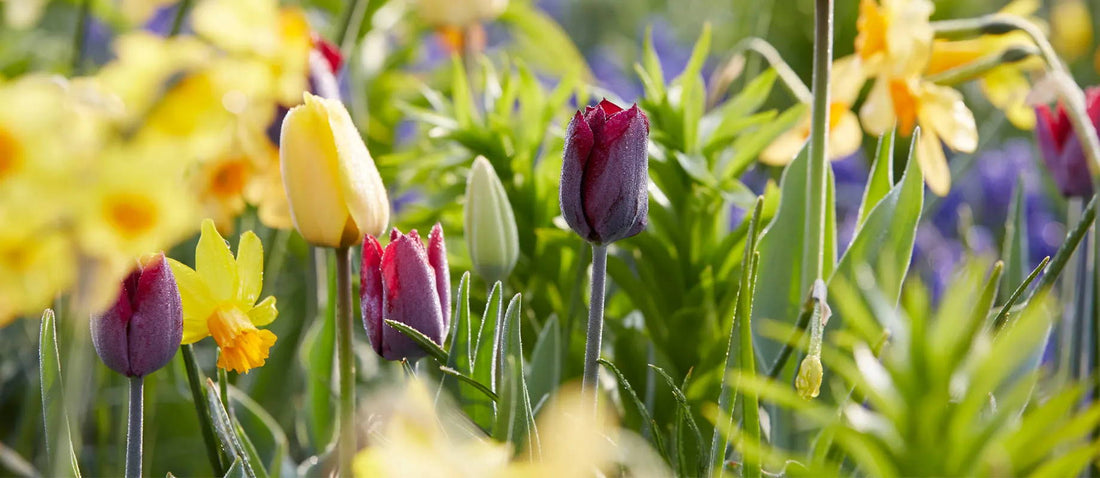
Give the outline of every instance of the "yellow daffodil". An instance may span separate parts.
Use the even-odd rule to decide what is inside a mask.
[[[857,116],[851,109],[858,96],[865,79],[860,62],[852,55],[834,61],[830,83],[829,134],[828,152],[830,159],[835,160],[846,157],[856,152],[860,147],[863,135]],[[811,111],[807,110],[799,124],[778,137],[761,153],[760,162],[768,165],[779,166],[789,163],[798,153],[809,136],[811,127]]]
[[[310,244],[329,247],[346,247],[359,243],[365,234],[380,235],[385,229],[389,216],[389,205],[386,191],[372,159],[348,112],[339,100],[323,98],[305,92],[304,103],[291,109],[282,123],[280,156],[283,179],[295,227]]]
[[[236,153],[200,164],[200,171],[195,175],[196,185],[204,215],[211,218],[220,230],[233,230],[233,221],[245,208],[244,192],[252,176],[255,169],[250,158]]]
[[[179,287],[183,305],[184,321],[183,344],[190,344],[212,335],[220,348],[218,367],[244,373],[263,365],[277,337],[272,332],[257,328],[270,324],[277,316],[274,297],[270,296],[256,303],[262,289],[263,259],[262,243],[254,233],[248,231],[241,235],[236,259],[232,254],[226,242],[218,232],[212,220],[207,219],[202,222],[200,239],[196,247],[195,270],[170,258],[170,265]]]
[[[1059,0],[1054,2],[1051,11],[1051,42],[1060,55],[1068,61],[1072,61],[1087,53],[1091,49],[1093,41],[1092,20],[1089,6],[1081,0]]]
[[[861,110],[861,119],[868,132],[879,135],[884,133],[896,123],[899,132],[904,135],[911,134],[916,126],[920,126],[921,132],[916,152],[927,184],[933,193],[941,196],[946,195],[950,188],[950,173],[942,147],[941,141],[955,151],[972,152],[976,149],[978,136],[974,117],[963,101],[962,94],[951,88],[934,84],[915,77],[892,79],[872,88]]]
[[[36,222],[33,214],[23,214],[17,220],[14,214],[0,213],[0,218],[5,226],[0,232],[0,328],[18,316],[40,312],[62,291],[70,287],[75,277],[73,246],[69,237],[55,230],[39,227],[28,227],[27,221]]]
[[[927,62],[930,47],[934,34],[929,21],[934,6],[927,0],[875,0],[861,0],[857,22],[857,37],[855,41],[856,54],[864,66],[863,67],[869,76],[904,76],[919,73]]]

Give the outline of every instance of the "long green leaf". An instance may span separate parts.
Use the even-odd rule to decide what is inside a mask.
[[[390,319],[386,319],[385,324],[397,330],[412,340],[425,352],[441,364],[447,364],[447,355],[446,351],[432,340],[419,331],[403,323]]]
[[[261,443],[260,449],[267,445],[272,450],[270,458],[266,462],[265,467],[271,476],[282,476],[282,468],[284,460],[289,456],[289,444],[286,434],[278,423],[264,408],[245,393],[234,387],[229,386],[231,401],[240,407],[235,409],[239,412],[233,416],[234,421],[244,428],[237,433],[244,439],[253,440],[243,433],[251,429],[254,436],[267,439],[271,443]],[[254,433],[258,431],[264,432],[267,436],[260,436]],[[243,409],[244,413],[240,413]]]
[[[517,449],[526,450],[529,455],[535,458],[541,456],[539,441],[523,370],[524,364],[521,331],[521,317],[522,299],[520,294],[516,294],[509,303],[504,317],[501,353],[502,363],[501,386],[499,390],[498,411],[492,434],[495,439],[514,444]]]
[[[238,459],[233,461],[233,462],[225,474],[223,478],[248,478],[249,476],[246,471],[245,465],[244,465],[242,460]]]
[[[893,155],[896,130],[892,128],[890,131],[880,136],[873,164],[859,209],[857,227],[862,226],[873,208],[891,189],[893,185],[893,167],[894,159]]]
[[[299,351],[300,364],[305,371],[305,382],[306,422],[310,440],[310,449],[315,453],[323,449],[335,439],[335,397],[333,376],[335,351],[335,312],[337,293],[335,267],[335,258],[333,254],[325,254],[328,263],[327,270],[326,305],[323,311],[310,325],[303,338]]]
[[[221,447],[228,456],[232,457],[234,461],[239,461],[244,471],[244,475],[250,478],[257,478],[255,467],[243,445],[237,435],[236,430],[226,410],[223,406],[217,386],[211,379],[207,378],[204,388],[206,392],[206,405],[210,408],[214,426],[219,438]]]
[[[691,432],[697,446],[700,451],[697,455],[696,464],[697,468],[690,471],[683,469],[679,470],[681,475],[697,475],[704,472],[707,465],[706,460],[703,459],[701,451],[705,446],[702,435],[692,412],[686,396],[670,375],[663,369],[653,364],[648,364],[648,366],[664,379],[671,390],[678,407],[678,412],[683,418]],[[677,445],[679,450],[678,454],[686,456],[686,451],[685,440],[677,440]],[[685,460],[685,466],[690,460]]]
[[[496,282],[490,291],[478,331],[476,346],[474,350],[472,378],[479,383],[488,385],[491,391],[498,394],[499,378],[498,370],[500,341],[498,330],[502,330],[502,286],[501,282]],[[473,400],[463,407],[472,421],[485,430],[491,430],[496,418],[497,403],[489,400]]]
[[[562,372],[561,368],[564,360],[559,322],[556,316],[551,316],[544,325],[537,339],[531,358],[526,377],[531,398],[533,403],[539,403],[550,396],[557,388],[560,381]]]
[[[650,429],[655,444],[659,453],[666,459],[672,460],[665,448],[662,437],[662,431],[652,416],[644,403],[639,397],[627,379],[617,367],[607,360],[601,358],[596,361],[608,368],[615,376],[621,388],[632,401],[642,418]]]
[[[472,360],[473,347],[471,343],[471,331],[469,301],[469,290],[470,274],[467,272],[461,277],[455,297],[455,310],[451,320],[451,328],[448,335],[450,342],[445,366],[461,374],[469,375],[472,371]],[[443,387],[448,390],[463,404],[477,392],[469,389],[468,385],[460,383],[457,379],[449,375],[443,375],[442,380]]]
[[[225,465],[228,461],[216,438],[217,433],[214,427],[212,415],[206,403],[204,388],[205,378],[197,363],[192,344],[186,344],[181,346],[180,354],[185,366],[191,398],[199,420],[199,424],[210,465],[215,475],[224,474]]]
[[[1001,255],[1005,265],[1005,272],[1002,278],[1002,282],[1000,298],[1002,302],[1008,299],[1013,284],[1018,284],[1027,279],[1029,267],[1026,205],[1025,201],[1026,197],[1023,184],[1023,179],[1019,177],[1014,191],[1005,226],[1004,242],[1001,251]]]
[[[498,401],[499,397],[487,386],[479,382],[468,376],[463,374],[456,370],[442,365],[439,370],[448,376],[450,376],[463,383],[469,385],[480,393],[494,402]]]
[[[39,368],[42,404],[44,420],[46,448],[49,459],[49,468],[52,474],[81,477],[75,452],[73,448],[65,405],[58,348],[55,315],[52,309],[46,309],[41,317],[39,344]]]

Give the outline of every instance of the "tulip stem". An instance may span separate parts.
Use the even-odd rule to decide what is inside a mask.
[[[343,477],[350,477],[352,457],[356,450],[356,436],[354,423],[355,391],[354,383],[355,371],[352,350],[351,280],[350,273],[350,249],[346,247],[336,248],[337,306],[337,335],[340,393],[340,411],[339,474]]]
[[[141,470],[142,464],[143,404],[143,376],[129,377],[130,384],[127,444],[125,478],[140,478],[142,474]]]
[[[809,281],[823,278],[825,261],[827,189],[827,141],[829,126],[828,118],[830,106],[829,80],[833,45],[833,0],[816,0],[815,17],[815,34],[812,88],[813,97],[808,186],[809,194],[807,198],[809,209],[806,239],[811,248],[804,251],[804,264],[808,264],[811,268],[804,273],[803,280],[807,285],[804,289],[809,289]]]
[[[582,393],[586,395],[591,394],[594,410],[598,399],[598,384],[597,380],[598,368],[597,362],[601,349],[603,325],[607,246],[600,244],[592,244],[592,263],[591,296],[587,333],[584,372],[582,386]]]

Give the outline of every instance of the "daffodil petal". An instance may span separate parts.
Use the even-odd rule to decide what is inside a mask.
[[[236,259],[239,288],[236,295],[241,301],[250,305],[255,303],[262,289],[263,269],[264,256],[261,241],[252,231],[248,231],[241,235]]]
[[[1006,65],[990,71],[981,81],[981,86],[985,95],[993,105],[1004,111],[1009,120],[1019,129],[1030,130],[1034,128],[1035,122],[1035,116],[1032,108],[1028,105],[1026,100],[1031,88],[1027,79],[1018,68]]]
[[[940,140],[933,131],[921,129],[917,147],[917,159],[924,174],[925,181],[933,193],[939,196],[944,196],[949,192],[951,180],[949,167]]]
[[[832,76],[830,82],[831,102],[842,102],[850,105],[854,103],[866,80],[866,75],[863,65],[856,55],[850,55],[835,60],[832,67]]]
[[[885,77],[878,77],[875,82],[860,110],[859,118],[867,132],[877,136],[883,134],[892,127],[895,121],[895,114],[887,80]]]
[[[247,314],[252,323],[258,327],[266,326],[275,320],[278,313],[276,307],[276,298],[270,295],[250,310]]]
[[[850,111],[845,111],[837,121],[835,126],[829,133],[829,155],[832,160],[838,160],[849,156],[858,151],[862,143],[863,136],[857,116]]]
[[[790,163],[801,150],[809,135],[809,118],[807,114],[806,120],[793,128],[785,132],[779,136],[760,153],[759,162],[771,166],[782,166]]]
[[[918,114],[918,123],[925,129],[930,130],[924,132],[940,137],[944,143],[954,151],[973,152],[977,147],[978,136],[975,119],[972,113],[966,106],[960,93],[952,88],[933,84],[924,83],[920,95],[920,108]],[[925,170],[926,175],[930,174],[929,170]]]
[[[200,238],[196,248],[196,270],[209,289],[210,296],[216,301],[224,301],[233,299],[237,293],[238,285],[237,268],[235,260],[226,242],[216,229],[212,220],[206,219],[202,222]]]
[[[209,335],[206,323],[206,318],[213,313],[214,305],[209,289],[201,276],[189,267],[169,257],[168,262],[179,289],[183,312],[183,343],[188,344],[196,342]]]

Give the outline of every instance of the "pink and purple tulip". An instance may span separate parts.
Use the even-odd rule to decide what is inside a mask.
[[[1064,105],[1059,104],[1054,112],[1046,105],[1036,106],[1036,134],[1042,157],[1055,182],[1065,197],[1090,197],[1093,191],[1092,178],[1082,143],[1075,133]],[[1100,88],[1091,88],[1086,91],[1087,112],[1093,127],[1100,129]]]
[[[437,223],[430,231],[427,249],[415,229],[404,235],[395,229],[391,233],[390,242],[384,250],[374,236],[366,235],[363,245],[360,294],[364,325],[373,348],[379,355],[388,360],[415,360],[427,355],[418,345],[399,331],[385,324],[384,320],[394,320],[414,328],[441,346],[448,330],[450,302],[449,276],[443,232]]]

